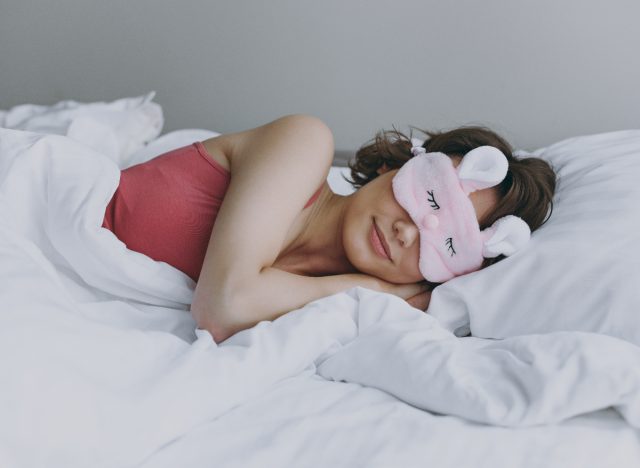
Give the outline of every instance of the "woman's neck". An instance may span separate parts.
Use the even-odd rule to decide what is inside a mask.
[[[281,266],[289,266],[291,271],[309,276],[321,276],[354,272],[357,271],[347,259],[344,248],[342,235],[345,216],[351,199],[347,196],[338,195],[332,192],[326,185],[314,204],[299,235],[279,256]]]

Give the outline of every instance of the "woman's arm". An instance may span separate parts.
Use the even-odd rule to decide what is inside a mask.
[[[231,174],[231,180],[214,226],[193,300],[191,311],[200,328],[207,329],[217,342],[242,329],[250,327],[263,320],[272,320],[286,312],[299,308],[311,301],[358,285],[373,288],[383,288],[390,284],[365,275],[340,275],[316,278],[297,275],[271,268],[285,242],[286,236],[295,219],[315,190],[327,177],[333,157],[333,137],[329,128],[317,118],[304,115],[294,115],[281,118],[263,126],[244,132],[221,136],[221,145],[227,148]],[[402,285],[406,298],[418,293],[415,289],[408,291],[407,285]]]
[[[233,309],[223,313],[202,317],[198,321],[200,328],[209,329],[217,343],[241,330],[249,328],[264,320],[273,320],[285,313],[302,307],[311,301],[359,286],[396,295],[408,301],[413,306],[425,310],[428,304],[424,285],[417,284],[393,284],[365,274],[354,273],[317,277],[308,277],[294,274],[274,268],[264,268],[254,283],[248,286],[232,305]]]

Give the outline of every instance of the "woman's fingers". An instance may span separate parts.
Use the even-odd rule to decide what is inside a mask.
[[[400,285],[393,284],[389,292],[398,296],[406,300],[412,297],[424,292],[428,290],[426,283],[411,283],[409,284],[398,284]]]
[[[369,276],[364,277],[369,282],[364,286],[379,291],[395,295],[405,300],[412,306],[421,310],[426,311],[430,301],[432,291],[426,281],[422,281],[417,283],[401,284],[390,283],[379,278]]]
[[[375,277],[368,277],[371,283],[368,287],[375,290],[395,295],[405,300],[430,290],[426,280],[418,283],[399,284],[391,283]]]
[[[406,300],[412,306],[423,311],[426,311],[429,305],[431,296],[431,291],[426,291],[418,294]]]

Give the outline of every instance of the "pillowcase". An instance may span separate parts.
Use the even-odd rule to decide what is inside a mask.
[[[127,163],[122,169],[135,165],[143,163],[164,153],[193,143],[197,141],[201,141],[218,136],[221,133],[203,129],[180,129],[165,134],[150,142],[145,146],[132,154]]]
[[[462,329],[468,324],[474,337],[502,338],[517,335],[568,330],[595,332],[618,337],[640,345],[640,130],[628,130],[567,139],[532,154],[551,163],[558,175],[553,214],[547,223],[533,233],[529,244],[519,252],[483,270],[455,278],[435,288],[428,311],[450,330]]]
[[[331,166],[327,179],[327,182],[333,192],[339,195],[348,195],[354,192],[355,190],[351,184],[345,180],[343,176],[350,178],[350,169],[347,167]]]

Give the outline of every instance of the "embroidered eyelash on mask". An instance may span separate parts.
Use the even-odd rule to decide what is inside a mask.
[[[483,146],[472,150],[463,157],[457,168],[447,155],[439,152],[429,153],[413,140],[412,158],[402,166],[392,181],[394,197],[407,212],[418,228],[420,235],[419,269],[424,278],[432,282],[443,282],[457,276],[478,270],[481,266],[484,258],[512,255],[529,241],[531,233],[528,224],[518,216],[510,215],[500,218],[490,227],[481,231],[469,193],[498,185],[507,174],[508,162],[503,153],[495,147]]]

